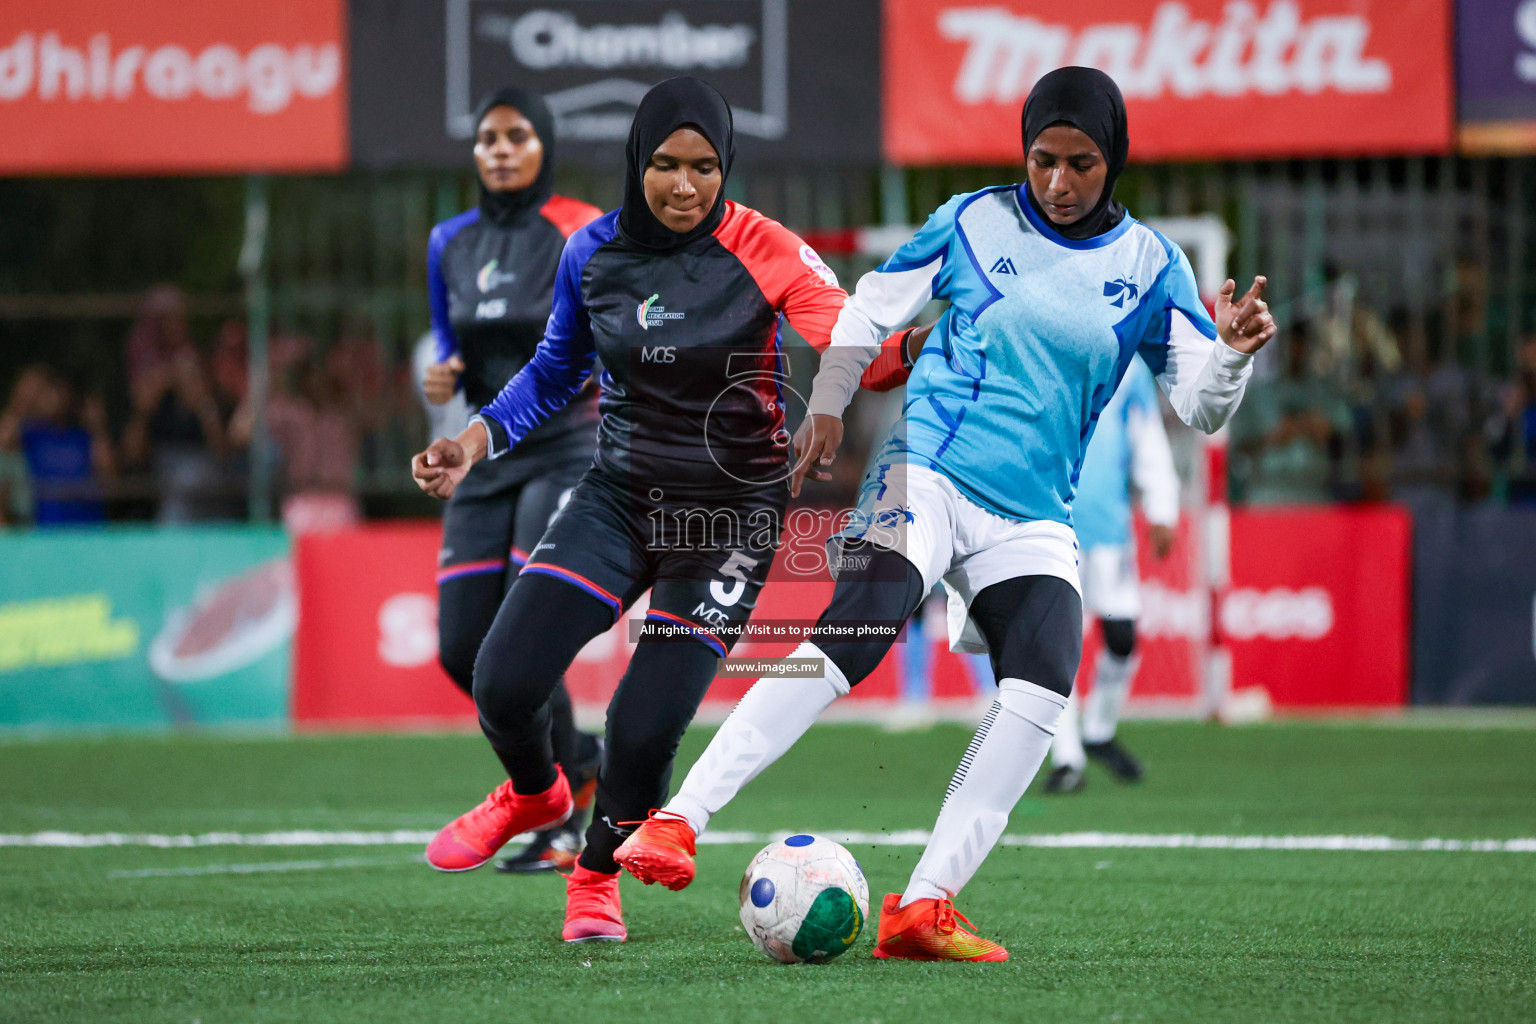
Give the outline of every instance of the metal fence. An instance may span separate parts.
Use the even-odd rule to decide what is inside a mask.
[[[1270,279],[1270,298],[1286,329],[1263,373],[1332,396],[1344,410],[1326,444],[1326,494],[1343,498],[1393,496],[1408,417],[1428,391],[1459,409],[1436,411],[1445,465],[1419,481],[1475,499],[1521,493],[1531,468],[1524,436],[1496,437],[1519,412],[1522,365],[1536,357],[1524,340],[1536,327],[1536,272],[1526,225],[1533,207],[1531,160],[1444,158],[1132,166],[1121,181],[1119,196],[1138,217],[1216,213],[1235,233],[1230,271],[1244,281],[1261,269]],[[207,351],[224,325],[247,312],[238,261],[245,234],[244,185],[235,179],[0,182],[0,256],[0,381],[8,387],[30,362],[52,362],[86,390],[103,391],[114,423],[127,409],[123,349],[144,288],[168,280],[185,290],[194,336]],[[424,255],[430,226],[474,202],[474,182],[468,172],[419,171],[271,180],[264,268],[272,339],[307,339],[316,360],[345,340],[373,347],[381,380],[356,464],[355,485],[370,512],[411,509],[407,460],[427,430],[407,379],[411,349],[428,325]],[[1017,178],[1018,167],[898,170],[878,168],[772,173],[739,168],[728,194],[799,230],[825,230],[880,223],[915,224],[952,194]],[[609,208],[621,194],[619,177],[566,168],[558,189]],[[827,257],[847,285],[875,263],[869,254]],[[1234,463],[1239,498],[1262,453],[1246,468],[1241,445]],[[135,494],[131,472],[119,487]],[[1254,423],[1261,449],[1267,427]]]

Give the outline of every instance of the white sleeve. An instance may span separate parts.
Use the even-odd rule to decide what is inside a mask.
[[[1180,484],[1165,430],[1156,408],[1133,407],[1127,411],[1126,432],[1131,450],[1130,475],[1140,495],[1141,508],[1151,524],[1171,527],[1177,524],[1179,517]]]
[[[844,305],[831,334],[830,345],[823,353],[808,404],[808,413],[840,417],[859,388],[862,374],[878,355],[884,337],[911,320],[933,296],[933,281],[943,263],[943,253],[937,253],[924,265],[896,270],[877,269],[863,275]]]
[[[1157,379],[1181,421],[1206,433],[1213,433],[1225,424],[1238,407],[1250,376],[1253,355],[1236,351],[1220,340],[1207,338],[1179,308],[1169,308],[1168,313],[1170,319],[1166,358]]]

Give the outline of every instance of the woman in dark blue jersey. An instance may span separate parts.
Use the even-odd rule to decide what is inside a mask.
[[[484,99],[477,112],[474,155],[479,181],[478,206],[434,227],[428,252],[429,294],[437,360],[427,371],[423,389],[431,402],[444,404],[461,388],[472,408],[489,402],[533,356],[550,311],[556,269],[568,235],[600,215],[596,207],[553,193],[555,135],[553,119],[542,95],[509,86]],[[592,461],[598,415],[595,390],[579,396],[527,438],[514,456],[477,466],[446,506],[437,580],[439,592],[439,657],[448,674],[465,693],[471,693],[475,658],[504,594],[562,500]],[[569,695],[558,683],[551,694],[552,741],[557,758],[575,781],[584,806],[589,803],[597,758],[597,739],[576,732]],[[580,843],[578,822],[540,833],[519,855],[500,861],[503,871],[534,872],[570,866]]]
[[[648,625],[677,639],[649,633],[640,640],[609,707],[606,752],[586,847],[569,879],[564,939],[572,941],[625,939],[613,852],[635,823],[665,798],[677,743],[755,603],[777,548],[790,468],[780,380],[779,324],[784,315],[820,351],[847,297],[815,252],[781,225],[722,196],[734,154],[730,109],[718,92],[696,79],[678,78],[652,88],[637,110],[627,146],[624,203],[572,236],[561,258],[551,315],[536,356],[455,440],[440,439],[413,461],[413,473],[422,489],[441,498],[455,493],[468,468],[519,449],[531,432],[579,393],[599,356],[602,363],[602,418],[595,462],[531,555],[499,611],[475,665],[474,691],[484,730],[511,777],[501,792],[445,827],[428,848],[428,860],[447,869],[473,868],[517,832],[558,822],[571,809],[570,789],[550,753],[543,707],[552,686],[581,648],[649,588]]]

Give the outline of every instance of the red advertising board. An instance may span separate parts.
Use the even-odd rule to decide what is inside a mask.
[[[1217,608],[1217,624],[1232,654],[1236,687],[1263,686],[1278,708],[1401,706],[1408,696],[1410,525],[1407,512],[1396,508],[1321,507],[1233,512],[1231,524],[1232,584]],[[435,562],[439,536],[436,524],[404,524],[302,536],[295,544],[301,608],[295,646],[294,720],[301,725],[474,725],[473,707],[436,664]],[[1195,578],[1196,532],[1186,522],[1173,558],[1158,563],[1142,543],[1143,613],[1140,625],[1142,664],[1131,698],[1144,708],[1198,710],[1201,693],[1200,658],[1210,626],[1210,598]],[[643,601],[609,631],[588,644],[566,675],[572,698],[591,715],[606,705],[633,651],[631,624],[644,616]],[[779,567],[763,592],[753,621],[814,619],[831,595],[830,580],[792,574]],[[941,700],[974,700],[973,682],[967,666],[944,649],[941,628],[924,637],[932,647],[932,697]],[[891,702],[898,693],[894,654],[852,692],[854,704]],[[751,679],[717,679],[706,698],[707,714],[717,718],[748,688]],[[780,559],[814,552],[829,520],[821,519],[781,550]],[[733,654],[769,658],[787,654],[794,644],[745,639]],[[1097,642],[1091,629],[1080,682],[1088,683]]]
[[[295,638],[292,712],[295,723],[397,724],[443,722],[472,724],[475,712],[471,700],[457,689],[437,662],[437,608],[435,577],[439,531],[433,523],[362,527],[333,533],[309,533],[296,537],[294,555],[300,610]]]
[[[1327,507],[1236,511],[1231,518],[1232,585],[1218,609],[1218,627],[1232,653],[1234,686],[1264,686],[1278,707],[1336,707],[1401,706],[1408,698],[1411,555],[1411,518],[1405,509],[1386,506],[1373,508]]]
[[[1035,80],[1053,68],[1070,65],[1097,66],[1114,77],[1126,97],[1133,161],[1283,156],[1448,152],[1454,127],[1450,0],[1105,0],[1090,4],[1061,4],[1038,0],[885,0],[884,8],[884,142],[888,159],[903,164],[1021,162],[1020,110]]]
[[[307,534],[297,538],[295,557],[301,609],[294,650],[293,718],[300,725],[473,725],[473,704],[450,681],[437,662],[437,604],[434,578],[440,533],[436,524],[377,525],[333,533]],[[585,646],[565,676],[573,701],[590,713],[606,706],[634,650],[632,624],[643,620],[647,606],[644,597],[614,627]],[[758,602],[754,621],[814,619],[831,596],[830,578],[807,578],[776,570]],[[744,693],[753,680],[718,678],[705,699],[721,715]],[[857,690],[861,699],[892,699],[896,689],[890,660]],[[779,559],[818,552],[829,519],[813,520],[812,533],[782,547]],[[771,657],[787,655],[795,644],[745,639],[732,651],[734,656]]]
[[[347,154],[346,6],[343,0],[264,0],[255,4],[187,3],[176,0],[69,0],[7,0],[0,12],[0,174],[78,173],[89,174],[330,170],[343,167]]]

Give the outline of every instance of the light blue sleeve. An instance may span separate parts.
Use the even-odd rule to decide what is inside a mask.
[[[930,298],[946,299],[953,279],[950,255],[957,236],[956,219],[958,211],[969,195],[955,195],[931,214],[915,235],[877,268],[877,274],[904,274],[923,268],[931,268]]]
[[[1148,319],[1147,329],[1138,350],[1153,374],[1162,374],[1167,363],[1170,336],[1175,327],[1174,316],[1181,314],[1199,334],[1212,341],[1217,338],[1216,328],[1200,296],[1191,265],[1182,249],[1160,236],[1169,253],[1169,262],[1155,284],[1157,293],[1149,300],[1161,311]]]
[[[1225,424],[1240,403],[1252,368],[1253,355],[1235,350],[1220,340],[1215,326],[1200,299],[1193,272],[1183,252],[1159,234],[1169,260],[1150,290],[1154,313],[1143,328],[1138,350],[1182,422],[1210,434]]]
[[[808,405],[808,413],[841,417],[860,385],[861,376],[878,355],[886,335],[911,321],[932,298],[948,298],[952,249],[956,235],[956,212],[966,197],[956,196],[929,217],[921,229],[876,269],[862,276],[844,305],[831,332],[829,346],[823,354]]]

